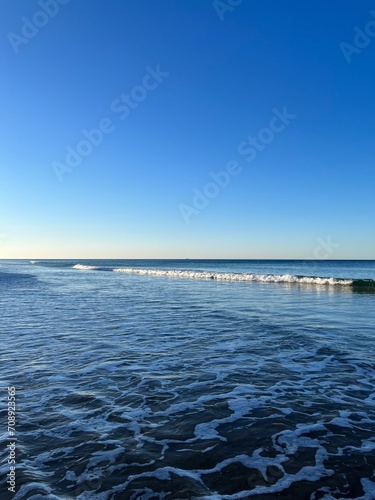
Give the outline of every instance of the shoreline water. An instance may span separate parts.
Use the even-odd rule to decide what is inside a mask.
[[[87,260],[76,261],[22,262],[1,263],[0,303],[3,313],[0,330],[3,385],[17,388],[17,449],[16,456],[17,500],[36,495],[57,498],[112,500],[144,498],[177,499],[186,498],[232,500],[243,498],[373,498],[374,492],[375,365],[373,358],[375,331],[374,294],[345,293],[351,286],[295,284],[176,278],[135,273],[101,272],[73,269],[74,264],[89,265]],[[188,267],[208,273],[219,272],[247,272],[252,263],[180,262],[173,267],[179,271]],[[359,263],[357,268],[330,263],[333,274],[348,272],[371,279],[373,263]],[[138,271],[163,269],[159,261],[138,261]],[[94,261],[98,267],[119,269],[130,261]],[[286,263],[273,262],[271,271],[285,269]],[[301,264],[289,263],[289,268],[304,270]],[[257,270],[267,270],[263,263],[257,263]],[[172,263],[164,261],[164,270],[170,269]]]

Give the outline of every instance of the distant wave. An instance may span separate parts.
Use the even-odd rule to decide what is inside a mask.
[[[36,264],[40,261],[32,260],[31,260],[30,263],[32,264]]]
[[[76,269],[86,271],[113,271],[114,269],[110,267],[104,266],[106,267],[101,266],[89,265],[79,264],[77,264],[71,267],[74,269]]]
[[[371,292],[375,293],[375,280],[369,279],[349,279],[329,277],[309,276],[305,276],[286,274],[266,274],[244,273],[234,273],[191,270],[165,269],[139,268],[120,268],[102,267],[80,264],[75,264],[72,269],[88,271],[111,271],[119,273],[133,274],[164,277],[223,281],[240,282],[283,283],[334,286],[340,286],[351,287],[358,291]]]
[[[77,264],[71,267],[74,269],[83,270],[97,270],[99,269],[98,266],[86,265],[81,264]]]

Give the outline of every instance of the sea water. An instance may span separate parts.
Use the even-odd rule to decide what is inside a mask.
[[[99,261],[81,260],[77,261],[0,261],[1,355],[2,418],[0,424],[0,498],[29,499],[225,499],[375,499],[375,358],[375,261]],[[7,425],[7,386],[16,388],[15,459],[16,494],[7,491],[7,482],[10,434]]]

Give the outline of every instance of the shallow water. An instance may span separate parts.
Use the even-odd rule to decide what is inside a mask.
[[[375,279],[375,262],[322,263],[273,262],[163,261],[85,261],[53,262],[1,261],[0,274],[2,388],[17,387],[17,436],[16,500],[29,498],[70,499],[206,499],[286,499],[375,498],[375,365],[374,358],[375,320],[375,293],[358,293],[353,287],[288,282],[236,281],[134,273],[75,269],[76,264],[110,270],[120,268],[273,275],[311,276],[353,279]],[[1,478],[8,474],[6,418],[4,411],[1,439]],[[0,487],[6,493],[5,478]]]

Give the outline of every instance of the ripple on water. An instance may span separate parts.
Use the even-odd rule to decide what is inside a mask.
[[[347,295],[294,289],[272,290],[269,285],[209,282],[160,281],[131,275],[128,283],[114,273],[98,273],[105,292],[101,293],[95,273],[72,273],[60,291],[55,270],[42,271],[34,264],[39,279],[30,280],[33,296],[26,294],[0,297],[7,306],[0,332],[6,340],[13,327],[18,343],[3,342],[3,384],[17,386],[18,490],[15,500],[30,498],[93,499],[199,498],[203,499],[276,498],[374,498],[375,365],[372,358],[375,320],[364,296],[357,296],[353,317],[346,315],[344,325],[339,311],[349,307]],[[364,313],[359,302],[366,302],[367,330],[354,317]],[[266,297],[273,304],[272,311],[263,304]],[[7,459],[3,446],[0,459]],[[300,311],[308,311],[308,321]]]

